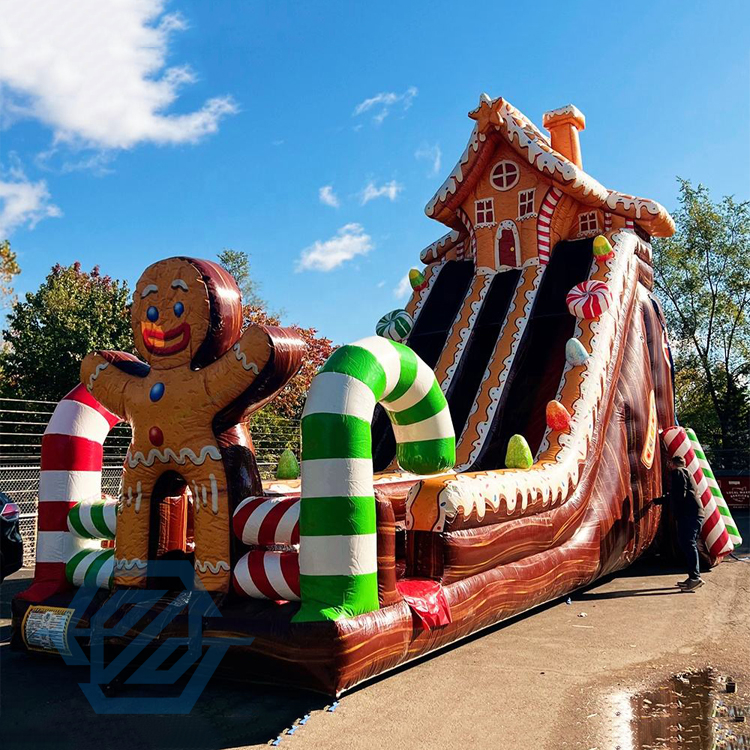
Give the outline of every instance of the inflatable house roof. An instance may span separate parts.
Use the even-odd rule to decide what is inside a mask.
[[[578,132],[585,128],[585,117],[575,106],[569,105],[544,113],[543,123],[550,133],[550,139],[507,101],[482,94],[478,107],[468,114],[476,123],[466,148],[453,170],[425,208],[426,215],[451,227],[452,231],[424,249],[420,257],[425,264],[434,263],[450,253],[450,258],[476,257],[477,267],[498,270],[502,267],[520,266],[538,256],[540,264],[546,263],[551,248],[562,239],[581,239],[620,227],[631,228],[638,227],[649,236],[670,236],[674,231],[674,222],[666,210],[657,202],[609,190],[583,170]]]

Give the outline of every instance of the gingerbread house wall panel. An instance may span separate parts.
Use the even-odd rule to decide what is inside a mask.
[[[536,221],[540,204],[551,183],[543,178],[538,171],[523,162],[511,148],[504,144],[496,148],[481,175],[462,203],[462,209],[472,222],[476,240],[477,254],[477,267],[491,268],[497,270],[504,267],[517,267],[537,255],[537,230]]]

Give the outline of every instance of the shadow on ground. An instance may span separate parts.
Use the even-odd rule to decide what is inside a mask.
[[[55,747],[60,750],[92,746],[132,750],[144,748],[198,748],[202,750],[230,748],[268,743],[306,714],[323,709],[332,700],[312,693],[228,681],[217,676],[211,680],[189,715],[96,715],[78,685],[90,681],[88,667],[68,667],[58,658],[40,655],[36,657],[9,650],[10,625],[3,624],[0,651],[0,740],[5,750]],[[685,575],[682,568],[653,559],[638,561],[628,569],[607,577],[571,595],[572,602],[625,597],[685,595],[675,587],[637,588],[634,577],[675,575],[675,583]],[[6,624],[10,614],[10,598],[28,586],[30,573],[25,571],[25,579],[9,579],[0,588],[0,613]],[[545,609],[560,605],[559,599],[470,637],[476,640]],[[617,589],[602,591],[599,587],[613,582]],[[231,666],[231,652],[224,657],[223,666]],[[136,688],[137,694],[151,696],[147,688]],[[125,687],[121,695],[133,694],[133,688]],[[445,649],[460,648],[465,641]],[[374,681],[387,680],[390,675],[384,675]],[[435,658],[436,653],[419,661]]]

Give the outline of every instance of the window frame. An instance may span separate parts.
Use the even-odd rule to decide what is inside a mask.
[[[474,228],[495,226],[496,223],[494,215],[494,199],[490,196],[489,198],[479,199],[475,200],[475,209],[474,213],[475,223]],[[484,219],[480,221],[479,216],[480,210]],[[488,213],[490,217],[488,221]]]
[[[523,220],[529,218],[533,218],[537,216],[537,214],[534,210],[536,186],[528,189],[518,191],[518,220]],[[527,210],[521,210],[525,204]]]
[[[578,219],[578,229],[579,235],[584,235],[590,233],[598,232],[599,230],[598,212],[596,210],[579,214]]]
[[[520,179],[521,171],[518,164],[508,159],[502,159],[495,164],[490,171],[489,180],[491,186],[498,191],[503,192],[513,189],[517,184]],[[501,187],[496,183],[495,170],[504,165],[509,165],[513,167],[515,171],[515,178],[509,183]],[[503,178],[505,178],[506,174],[503,174]]]

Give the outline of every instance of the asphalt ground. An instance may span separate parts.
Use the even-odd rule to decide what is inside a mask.
[[[368,684],[342,697],[335,706],[324,696],[213,678],[188,715],[98,715],[92,708],[78,684],[90,681],[88,667],[67,667],[60,659],[41,655],[34,657],[9,649],[11,596],[27,587],[32,571],[20,571],[0,586],[0,744],[7,750],[18,748],[104,748],[136,750],[143,748],[265,748],[281,735],[279,747],[339,749],[376,748],[578,748],[603,750],[630,747],[615,704],[617,697],[686,669],[708,667],[738,680],[738,699],[746,701],[750,715],[750,560],[729,559],[705,575],[706,586],[688,595],[675,587],[683,572],[654,560],[643,561],[572,596],[570,605],[561,599]],[[125,688],[115,696],[160,697],[158,688]],[[737,513],[746,540],[750,540],[750,513]],[[309,718],[290,733],[286,732],[307,714]],[[750,556],[745,546],[737,557]]]

